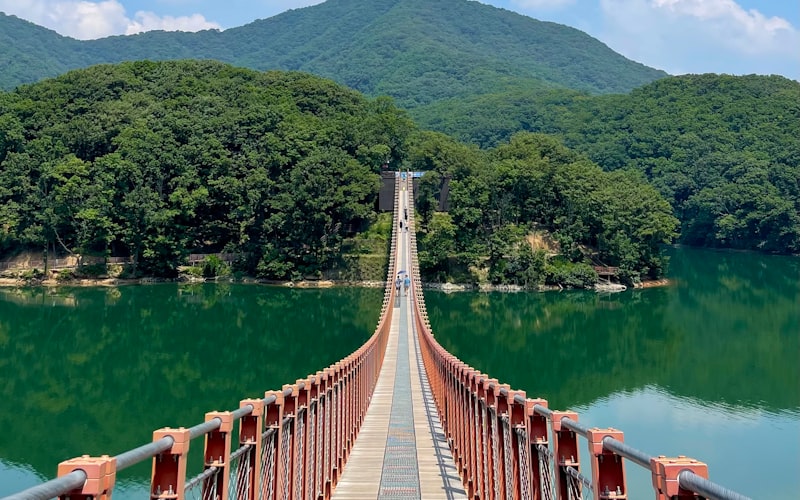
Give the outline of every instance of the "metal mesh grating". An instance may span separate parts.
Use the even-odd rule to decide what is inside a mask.
[[[185,498],[195,500],[217,500],[217,476],[222,473],[222,469],[212,466],[207,469],[187,482],[184,490]]]
[[[253,445],[251,444],[241,445],[241,447],[231,454],[230,460],[228,498],[234,499],[250,497],[252,472],[252,461],[251,461]]]
[[[512,451],[510,423],[508,415],[503,415],[501,418],[501,422],[503,434],[504,467],[505,491],[507,500],[513,500],[513,474]]]
[[[272,428],[262,433],[262,449],[259,500],[274,500],[274,481],[276,472],[275,461],[275,451],[278,432],[276,428]]]

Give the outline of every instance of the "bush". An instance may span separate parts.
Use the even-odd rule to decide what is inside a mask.
[[[20,276],[23,280],[27,281],[40,280],[44,278],[44,273],[35,267],[34,269],[30,269],[22,272]]]
[[[77,277],[75,270],[71,269],[61,269],[57,274],[55,279],[59,282],[73,281]]]
[[[97,263],[88,265],[84,265],[79,268],[79,274],[90,277],[96,277],[108,275],[108,271],[105,263]]]
[[[208,278],[220,277],[229,275],[231,272],[230,267],[218,256],[213,254],[205,257],[202,263],[202,276]]]
[[[195,278],[200,278],[204,277],[203,271],[203,267],[201,266],[191,266],[187,268],[186,269],[186,273],[190,276],[194,277]]]
[[[598,280],[598,276],[594,269],[589,265],[584,263],[576,263],[560,260],[555,260],[545,266],[546,280],[547,284],[559,284],[563,286],[575,288],[591,288]]]

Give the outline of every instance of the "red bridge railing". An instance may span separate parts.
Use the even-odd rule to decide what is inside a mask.
[[[366,414],[382,365],[392,321],[394,298],[393,278],[396,274],[397,226],[392,231],[389,267],[379,323],[370,339],[352,354],[327,368],[276,391],[267,391],[263,398],[241,400],[238,410],[206,413],[204,422],[189,428],[165,428],[154,431],[152,442],[116,456],[80,457],[59,463],[57,478],[3,499],[8,500],[86,499],[105,500],[111,497],[118,472],[146,460],[152,460],[150,499],[270,500],[328,499],[337,484]],[[204,438],[204,456],[201,474],[187,478],[190,445],[198,438]],[[399,209],[399,177],[395,198],[395,215]]]
[[[371,338],[353,354],[319,372],[258,398],[241,400],[238,410],[206,413],[204,422],[189,428],[166,428],[155,431],[152,442],[113,457],[82,457],[59,463],[57,478],[4,499],[46,500],[51,498],[110,499],[118,472],[145,460],[152,460],[150,499],[202,499],[273,500],[328,499],[336,485],[363,422],[381,368],[391,325],[394,297],[393,278],[398,270],[395,258],[397,227],[394,231],[380,322]],[[469,497],[484,499],[628,499],[625,471],[626,461],[651,470],[655,499],[696,498],[746,499],[708,480],[707,465],[689,458],[652,457],[626,444],[621,430],[589,428],[579,423],[577,413],[551,410],[544,399],[532,399],[463,363],[440,346],[433,337],[427,315],[417,263],[413,210],[408,215],[415,297],[413,313],[425,368],[443,427]],[[202,473],[187,479],[190,443],[204,437]],[[585,437],[589,451],[587,463],[581,463],[577,436]],[[400,188],[396,185],[395,211],[397,215]]]
[[[546,399],[529,399],[524,391],[517,391],[464,363],[444,349],[434,338],[427,315],[419,272],[413,214],[409,213],[409,227],[414,289],[414,317],[424,364],[445,434],[469,498],[514,500],[519,499],[628,499],[624,464],[628,461],[651,471],[654,495],[657,500],[707,498],[741,500],[748,498],[709,481],[707,465],[691,458],[652,457],[624,443],[623,431],[611,428],[590,428],[578,423],[578,413],[550,410]],[[587,463],[580,462],[578,436],[585,438],[589,450]]]

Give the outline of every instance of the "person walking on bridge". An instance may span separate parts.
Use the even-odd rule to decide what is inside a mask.
[[[411,282],[410,278],[407,273],[404,279],[404,288],[406,295],[408,295],[408,291],[410,287]]]
[[[402,278],[401,277],[399,273],[395,281],[396,296],[402,296],[401,291]]]

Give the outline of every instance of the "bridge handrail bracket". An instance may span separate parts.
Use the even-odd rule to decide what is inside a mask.
[[[173,440],[171,446],[166,450],[153,456],[153,463],[151,479],[150,499],[169,498],[183,499],[186,480],[186,473],[188,453],[192,437],[191,429],[181,428],[162,428],[153,432],[153,442],[155,443],[165,438]]]
[[[61,462],[58,466],[57,477],[63,477],[78,471],[83,472],[86,478],[81,487],[59,496],[60,500],[74,496],[89,497],[93,500],[110,500],[112,491],[115,483],[117,467],[116,458],[105,455],[98,457],[92,457],[86,455]]]
[[[241,418],[239,426],[239,442],[240,446],[251,445],[249,461],[252,465],[251,469],[246,480],[248,487],[248,491],[257,492],[261,490],[261,478],[258,472],[261,470],[262,458],[262,441],[261,437],[264,431],[264,422],[265,404],[263,399],[245,399],[240,402],[240,408],[252,407],[251,412]]]
[[[218,418],[220,423],[218,427],[205,434],[204,459],[204,470],[215,468],[218,472],[209,478],[203,485],[204,493],[207,488],[223,493],[222,500],[226,500],[230,475],[230,462],[232,433],[234,425],[234,416],[232,411],[214,411],[205,413],[205,422],[211,422]]]
[[[554,457],[554,461],[558,471],[555,475],[555,487],[559,498],[569,498],[569,483],[566,468],[571,467],[580,470],[579,452],[578,443],[578,435],[572,430],[566,426],[564,420],[577,422],[578,416],[577,412],[563,411],[553,411],[550,416],[552,431],[552,450]]]
[[[603,443],[605,439],[610,438],[620,442],[624,442],[624,432],[611,428],[602,429],[598,428],[589,428],[586,436],[588,443],[591,457],[592,483],[597,494],[606,498],[625,499],[627,495],[626,477],[623,457],[606,448]]]
[[[651,465],[652,483],[656,496],[656,500],[670,500],[676,497],[680,499],[689,499],[702,498],[698,494],[690,490],[681,487],[679,476],[682,472],[690,472],[697,476],[704,479],[708,479],[708,466],[704,463],[684,456],[680,456],[676,458],[661,456],[651,458]]]
[[[529,434],[532,443],[546,445],[549,443],[548,438],[548,426],[546,417],[537,413],[534,409],[538,406],[543,407],[547,407],[547,400],[541,399],[529,399],[526,400],[526,416],[528,423]]]
[[[265,391],[265,399],[274,398],[273,402],[265,406],[264,423],[265,427],[270,428],[279,428],[281,425],[283,417],[283,412],[284,398],[283,391]]]

